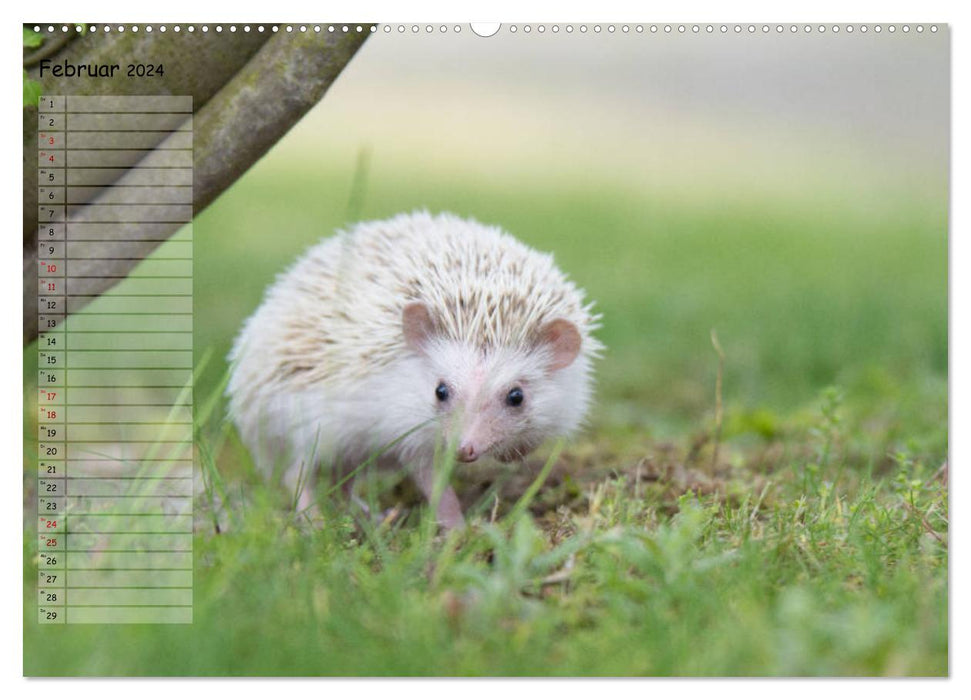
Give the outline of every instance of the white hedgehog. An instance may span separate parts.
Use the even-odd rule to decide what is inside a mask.
[[[232,372],[228,387],[231,415],[261,470],[270,474],[281,465],[284,484],[295,492],[301,509],[312,505],[315,474],[321,464],[345,475],[387,445],[381,464],[409,469],[419,489],[430,500],[434,486],[436,447],[455,445],[459,462],[472,462],[486,455],[506,462],[522,458],[547,438],[572,433],[583,421],[591,399],[591,363],[603,346],[591,335],[598,322],[581,291],[555,266],[552,256],[532,250],[499,229],[451,215],[422,212],[361,224],[315,245],[268,289],[263,302],[244,326],[230,354]],[[448,528],[464,523],[458,499],[450,486],[441,494],[436,517]]]

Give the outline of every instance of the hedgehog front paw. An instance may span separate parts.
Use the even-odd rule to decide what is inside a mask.
[[[463,528],[465,525],[465,520],[461,510],[461,506],[453,489],[449,486],[441,497],[436,515],[438,523],[448,531]]]

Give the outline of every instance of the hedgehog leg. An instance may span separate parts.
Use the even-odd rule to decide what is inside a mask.
[[[345,501],[360,509],[368,518],[372,515],[371,510],[366,502],[355,494],[354,489],[356,478],[346,478],[341,486],[341,492]]]
[[[461,505],[454,490],[451,485],[447,485],[441,494],[436,513],[437,521],[448,530],[460,528],[465,525]],[[433,467],[426,464],[418,467],[413,474],[414,481],[428,502],[432,502],[437,475]]]
[[[302,460],[301,462],[292,466],[283,473],[282,481],[287,493],[292,496],[296,515],[308,519],[312,522],[320,521],[321,517],[315,496],[316,492],[316,467],[308,468]]]

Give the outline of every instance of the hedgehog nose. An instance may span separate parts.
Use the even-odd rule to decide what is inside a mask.
[[[464,443],[458,448],[457,457],[458,460],[464,463],[470,463],[476,461],[480,455],[480,454],[472,443]]]

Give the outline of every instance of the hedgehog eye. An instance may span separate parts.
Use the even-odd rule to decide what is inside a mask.
[[[517,407],[523,403],[524,399],[524,395],[523,390],[519,387],[515,387],[510,390],[506,397],[506,403],[508,406]]]
[[[449,390],[444,382],[440,382],[436,388],[435,393],[436,397],[439,402],[444,402],[448,400],[449,396]]]

